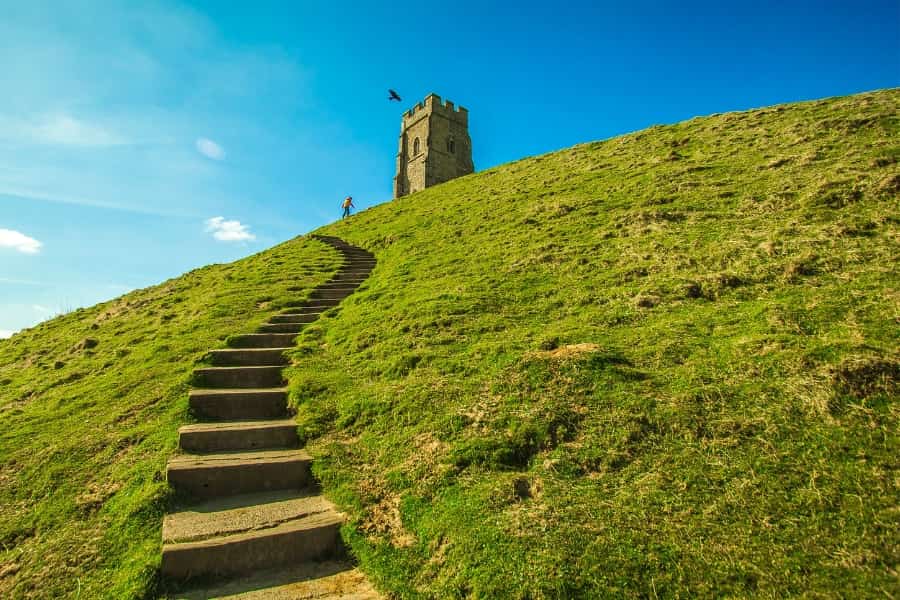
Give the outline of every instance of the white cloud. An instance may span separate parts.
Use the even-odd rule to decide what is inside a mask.
[[[10,337],[17,332],[10,330],[4,329],[0,329],[0,339],[5,339]]]
[[[32,308],[34,311],[46,314],[49,314],[53,313],[53,310],[45,306],[37,304],[32,304]]]
[[[220,241],[251,241],[256,239],[256,236],[249,232],[248,227],[236,220],[226,220],[224,217],[218,216],[206,220],[206,231],[212,232],[214,238]]]
[[[223,148],[215,142],[206,138],[198,138],[196,141],[196,148],[203,155],[215,160],[222,160],[225,156],[225,152]]]
[[[42,245],[39,241],[14,230],[0,228],[0,248],[4,247],[11,248],[26,254],[34,254],[38,253]]]

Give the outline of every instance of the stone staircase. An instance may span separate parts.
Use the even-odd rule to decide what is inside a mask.
[[[212,366],[195,369],[195,387],[190,393],[190,407],[200,422],[180,428],[180,453],[168,462],[167,482],[191,503],[164,517],[161,572],[167,579],[214,581],[258,575],[259,570],[311,568],[303,563],[341,555],[339,529],[343,516],[316,491],[310,473],[310,456],[298,446],[297,427],[288,413],[285,382],[280,371],[289,363],[285,354],[302,328],[349,295],[366,279],[376,263],[373,254],[332,237],[317,238],[342,253],[346,261],[330,280],[312,291],[308,299],[286,309],[255,332],[229,338],[231,348],[211,350]],[[331,597],[376,598],[361,576],[363,586]],[[330,575],[335,571],[333,561],[328,563]],[[306,597],[299,593],[282,597]]]

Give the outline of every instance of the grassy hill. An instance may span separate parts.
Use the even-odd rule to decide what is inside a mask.
[[[318,231],[371,249],[380,261],[365,287],[302,334],[289,372],[292,402],[324,489],[351,517],[344,534],[369,576],[383,588],[408,597],[735,596],[886,596],[898,595],[898,385],[900,370],[897,264],[900,180],[900,90],[699,118],[504,165],[385,204]],[[97,307],[72,313],[0,343],[0,596],[63,595],[124,597],[153,594],[162,508],[169,499],[161,475],[179,424],[189,419],[185,394],[192,364],[231,333],[252,328],[291,291],[323,282],[337,259],[315,242],[299,239],[232,265],[210,267]]]
[[[354,544],[369,572],[391,589],[440,597],[510,597],[755,595],[898,595],[898,387],[900,372],[897,269],[900,214],[900,92],[896,90],[701,118],[507,164],[375,208],[322,230],[373,250],[380,261],[367,290],[346,300],[338,318],[313,326],[304,336],[291,377],[303,432],[318,459],[318,476],[354,517]]]
[[[165,464],[177,447],[177,427],[189,421],[187,393],[192,369],[211,348],[224,346],[227,335],[250,331],[283,303],[326,280],[337,267],[339,256],[318,242],[301,238],[228,265],[213,265],[100,305],[66,314],[0,342],[0,598],[108,598],[155,597],[160,556],[162,516],[172,497],[165,480]]]

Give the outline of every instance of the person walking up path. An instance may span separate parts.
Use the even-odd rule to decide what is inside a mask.
[[[342,219],[350,216],[350,209],[355,207],[352,200],[352,196],[347,196],[344,200],[342,204],[343,212]]]

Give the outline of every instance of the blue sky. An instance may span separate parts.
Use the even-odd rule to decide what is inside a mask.
[[[0,337],[75,307],[89,305],[213,262],[230,262],[338,218],[340,199],[351,193],[361,209],[390,199],[400,113],[432,91],[468,108],[476,169],[693,116],[900,86],[900,1],[740,2],[643,1],[615,2],[448,2],[444,3],[209,1],[187,2],[0,0],[0,323]],[[386,88],[396,88],[405,99],[401,105],[386,101]]]

